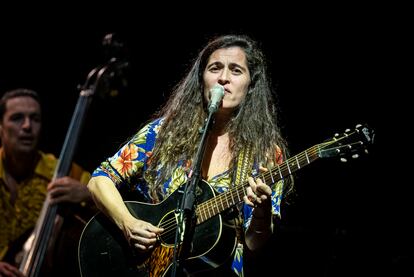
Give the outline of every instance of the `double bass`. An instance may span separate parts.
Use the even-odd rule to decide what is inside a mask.
[[[123,45],[113,33],[106,35],[103,40],[103,44],[107,52],[113,52],[108,61],[104,65],[100,65],[90,71],[84,84],[81,88],[74,112],[70,123],[52,180],[67,176],[71,168],[74,154],[79,138],[84,120],[94,95],[99,94],[104,97],[109,91],[114,97],[110,84],[112,80],[118,79],[122,76],[125,69],[128,68],[128,63],[123,57],[119,57],[120,49]],[[25,243],[23,251],[23,257],[19,269],[26,277],[37,277],[41,273],[45,258],[50,246],[54,244],[54,235],[55,224],[58,214],[58,209],[57,205],[51,205],[51,196],[47,194],[34,229],[29,238]]]

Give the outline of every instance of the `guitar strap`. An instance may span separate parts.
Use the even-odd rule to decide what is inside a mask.
[[[240,151],[237,160],[237,165],[233,177],[234,182],[233,185],[238,186],[242,185],[246,182],[249,175],[251,174],[254,160],[252,150],[252,146],[253,145],[249,144]],[[241,213],[240,214],[241,207],[236,206],[238,216],[234,218],[234,224],[238,241],[240,243],[244,242],[243,221],[243,217]]]
[[[248,174],[249,173],[251,173],[253,164],[252,145],[250,144],[241,150],[238,156],[237,161],[237,166],[235,172],[234,185],[237,186],[242,185],[247,180]]]

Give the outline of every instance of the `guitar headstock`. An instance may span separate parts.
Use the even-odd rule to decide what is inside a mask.
[[[346,162],[348,159],[348,157],[355,159],[359,157],[361,153],[367,154],[369,146],[373,144],[375,135],[374,130],[365,125],[358,124],[354,130],[346,129],[344,133],[340,134],[335,134],[333,138],[328,140],[323,143],[319,145],[320,149],[319,155],[321,158],[334,157],[339,156],[342,162]]]

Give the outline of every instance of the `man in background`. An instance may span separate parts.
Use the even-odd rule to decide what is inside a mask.
[[[67,208],[59,210],[64,211],[64,222],[61,216],[57,217],[55,229],[60,231],[52,236],[57,239],[53,243],[54,247],[47,254],[43,267],[49,267],[44,272],[51,276],[75,276],[80,274],[77,264],[77,248],[78,238],[85,222],[79,216],[86,210],[93,209],[90,193],[85,185],[90,178],[90,173],[73,163],[69,175],[64,177],[52,180],[58,160],[53,154],[47,154],[37,149],[41,130],[42,121],[41,107],[39,97],[35,91],[27,89],[15,89],[4,94],[0,101],[0,215],[0,276],[23,276],[18,267],[21,257],[23,244],[32,232],[37,221],[48,192],[51,198],[51,205],[62,204]]]

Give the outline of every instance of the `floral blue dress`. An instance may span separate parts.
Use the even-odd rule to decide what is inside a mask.
[[[119,190],[125,185],[133,183],[133,187],[128,189],[136,190],[150,202],[152,202],[148,192],[148,187],[144,178],[140,178],[147,168],[147,164],[150,157],[159,131],[163,121],[162,119],[157,119],[148,124],[140,130],[114,155],[105,161],[93,172],[92,177],[105,176],[111,179],[116,185]],[[163,187],[164,197],[167,197],[182,184],[187,181],[190,171],[191,161],[181,161],[178,164],[171,177],[165,182]],[[219,194],[228,190],[232,181],[231,175],[229,169],[207,181]],[[280,216],[280,205],[283,187],[283,182],[280,181],[272,185],[272,213],[277,216]],[[234,254],[232,265],[232,270],[239,276],[243,276],[243,244],[239,243]],[[249,226],[252,214],[252,208],[246,204],[242,204],[243,222],[244,231]],[[252,170],[252,175],[257,174],[258,168],[254,167]],[[280,158],[282,153],[278,153]],[[132,178],[134,181],[130,182]]]

